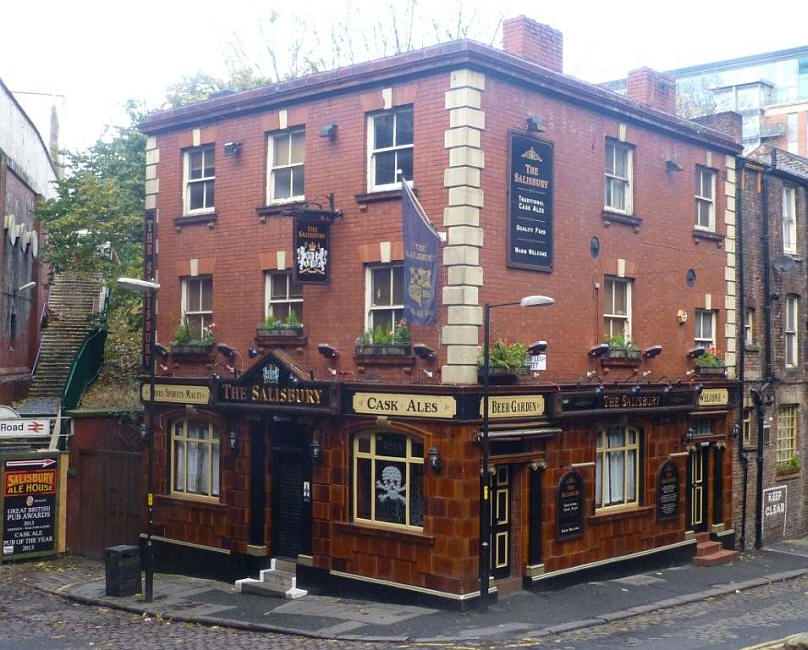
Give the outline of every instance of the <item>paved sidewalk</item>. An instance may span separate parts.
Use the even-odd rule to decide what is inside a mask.
[[[500,598],[486,613],[445,611],[414,606],[314,595],[291,601],[237,593],[232,584],[171,574],[155,574],[154,603],[144,604],[141,596],[119,597],[105,596],[104,562],[74,556],[44,561],[2,565],[1,571],[37,588],[84,603],[156,615],[180,621],[351,640],[402,642],[407,641],[462,641],[536,638],[601,624],[770,583],[808,575],[808,538],[769,545],[764,551],[744,553],[736,564],[705,568],[689,564],[629,575],[617,579],[587,582],[547,592],[519,592]]]

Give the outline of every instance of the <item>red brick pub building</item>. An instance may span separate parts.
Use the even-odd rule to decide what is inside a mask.
[[[491,343],[547,341],[529,356],[532,366],[494,377],[490,404],[491,588],[537,587],[556,577],[647,555],[695,550],[694,532],[704,531],[731,547],[732,437],[739,397],[736,381],[735,160],[740,148],[728,135],[675,117],[674,82],[646,68],[630,73],[627,98],[563,75],[561,33],[521,16],[505,23],[504,50],[460,41],[151,114],[141,127],[147,134],[147,254],[160,284],[155,332],[166,353],[159,357],[156,383],[155,524],[159,559],[207,553],[206,568],[247,575],[278,557],[294,561],[300,586],[374,586],[460,605],[478,598],[482,391],[478,376],[484,306],[537,294],[551,296],[556,304],[531,309],[509,306],[492,309]],[[412,289],[402,273],[402,196],[395,170],[401,170],[444,240],[439,253],[437,324],[401,329],[403,294]],[[697,367],[706,348],[717,348],[716,368]]]

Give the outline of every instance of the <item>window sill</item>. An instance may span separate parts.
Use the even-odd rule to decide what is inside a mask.
[[[391,189],[393,190],[374,191],[355,195],[356,202],[361,206],[373,203],[397,200],[401,200],[401,189]]]
[[[651,506],[629,506],[624,508],[617,508],[613,510],[606,510],[587,517],[587,523],[591,525],[595,525],[633,517],[644,516],[653,513],[655,507]]]
[[[173,218],[173,222],[175,229],[179,231],[183,226],[190,225],[207,224],[210,229],[217,220],[217,216],[215,212],[209,212],[209,213],[185,215]]]
[[[402,530],[397,530],[369,525],[350,522],[335,522],[336,529],[341,532],[351,534],[364,535],[392,541],[407,542],[429,546],[434,545],[436,536]]]
[[[214,510],[224,510],[228,505],[222,502],[216,498],[211,498],[199,496],[172,494],[170,495],[155,495],[156,502],[163,502],[167,505],[175,505],[185,507],[190,504],[201,507],[208,508]]]
[[[725,236],[719,233],[712,231],[693,228],[692,235],[696,244],[701,240],[714,242],[719,248],[723,246]]]
[[[744,350],[749,353],[758,353],[760,352],[760,348],[758,345],[750,344],[749,345],[745,345]]]
[[[775,475],[777,479],[784,480],[788,480],[800,478],[801,474],[801,468],[795,468],[797,469],[780,470],[776,470]]]
[[[615,212],[608,209],[604,209],[601,216],[605,226],[608,226],[612,224],[617,224],[630,226],[634,228],[635,232],[638,232],[640,227],[643,223],[643,219],[639,217],[624,213]]]

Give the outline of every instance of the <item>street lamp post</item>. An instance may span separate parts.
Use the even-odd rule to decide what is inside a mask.
[[[144,301],[149,298],[147,307],[151,312],[151,318],[147,344],[149,352],[149,390],[147,436],[148,442],[148,455],[147,504],[146,555],[144,601],[148,603],[153,602],[153,592],[154,570],[152,537],[153,525],[153,495],[154,473],[153,463],[154,451],[154,416],[155,394],[155,329],[153,321],[155,295],[161,286],[156,282],[123,277],[118,279],[119,284],[125,287],[139,292],[144,295]],[[144,318],[144,328],[146,325],[146,318]]]
[[[484,612],[488,610],[489,590],[490,550],[490,513],[489,474],[489,397],[490,327],[490,313],[493,308],[518,305],[522,307],[549,305],[555,302],[553,298],[540,295],[531,295],[514,302],[494,303],[484,303],[483,357],[483,402],[481,446],[482,463],[480,485],[480,514],[479,567],[480,592],[479,611]]]

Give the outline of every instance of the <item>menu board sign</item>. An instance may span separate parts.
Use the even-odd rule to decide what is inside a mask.
[[[658,479],[657,492],[657,519],[661,521],[677,518],[679,514],[680,491],[679,470],[675,463],[671,460],[667,460],[661,467]]]
[[[583,515],[584,511],[583,486],[583,480],[579,472],[571,471],[563,476],[559,484],[557,510],[557,536],[559,540],[575,539],[583,536]]]

